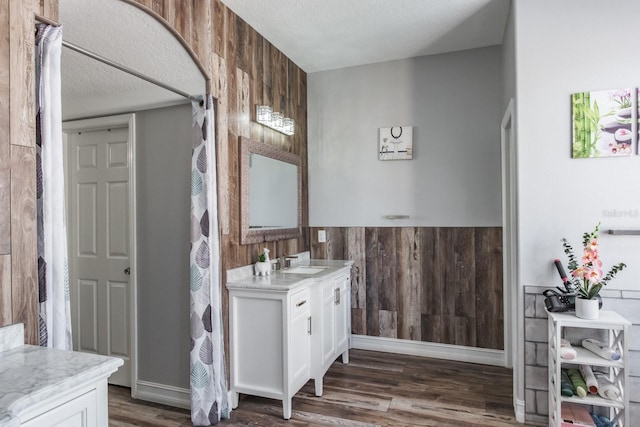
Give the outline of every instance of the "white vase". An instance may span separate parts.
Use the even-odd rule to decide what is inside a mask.
[[[265,276],[270,275],[271,269],[271,263],[269,262],[261,262],[259,261],[255,263],[254,267],[255,275],[258,276]]]
[[[590,299],[576,298],[575,301],[576,315],[577,317],[589,320],[597,320],[599,317],[599,301],[596,299]]]

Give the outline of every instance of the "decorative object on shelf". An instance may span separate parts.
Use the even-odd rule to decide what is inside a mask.
[[[394,126],[389,128],[379,128],[379,146],[378,148],[379,160],[408,160],[412,159],[412,154],[413,150],[412,145],[412,126]]]
[[[271,271],[271,263],[269,257],[269,249],[265,247],[262,254],[259,254],[258,258],[258,262],[255,263],[254,270],[256,276],[265,276],[270,275]]]
[[[600,311],[599,302],[597,299],[592,299],[576,298],[575,307],[575,312],[577,317],[585,319],[593,320],[597,320],[599,316],[599,309]]]
[[[632,132],[632,92],[630,88],[621,89],[575,93],[571,95],[572,103],[572,117],[573,128],[572,145],[572,158],[584,158],[618,156],[626,156],[631,155],[634,136]]]
[[[295,134],[295,123],[293,119],[285,117],[282,113],[274,112],[270,106],[260,105],[256,105],[256,120],[257,122],[277,131],[290,136]]]
[[[565,237],[561,240],[566,255],[568,256],[569,262],[568,266],[570,270],[577,293],[576,304],[576,316],[592,320],[597,318],[600,306],[597,298],[602,287],[615,277],[617,273],[625,268],[627,265],[621,262],[613,266],[606,275],[603,275],[602,264],[599,253],[598,240],[598,233],[600,225],[599,222],[592,232],[585,232],[583,235],[583,253],[579,264],[572,247]]]

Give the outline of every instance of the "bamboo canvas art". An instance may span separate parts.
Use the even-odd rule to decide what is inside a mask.
[[[634,137],[632,133],[632,91],[628,88],[621,89],[587,92],[572,93],[572,115],[573,121],[572,158],[583,158],[621,156],[627,156],[631,154]]]

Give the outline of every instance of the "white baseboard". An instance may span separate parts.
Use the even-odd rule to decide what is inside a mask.
[[[139,380],[137,383],[137,391],[136,396],[131,396],[137,399],[153,402],[186,409],[190,409],[190,390],[182,388]]]
[[[137,381],[137,393],[133,398],[185,409],[191,409],[190,396],[190,390],[161,384],[143,381]],[[229,414],[232,410],[231,405],[232,392],[228,390]]]
[[[517,421],[521,423],[525,423],[525,403],[524,401],[519,399],[515,399],[515,404],[514,408],[516,420]]]
[[[352,335],[351,340],[351,348],[375,351],[419,356],[498,366],[505,366],[505,358],[504,351],[500,350],[487,349],[445,344],[423,342],[408,340],[358,335]]]

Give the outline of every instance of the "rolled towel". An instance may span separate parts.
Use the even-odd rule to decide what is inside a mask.
[[[584,339],[582,342],[582,346],[588,350],[601,357],[607,360],[617,361],[621,359],[621,354],[604,343],[594,339]]]
[[[578,369],[568,369],[567,373],[573,385],[574,393],[580,397],[585,397],[587,394],[587,387]]]
[[[561,374],[561,392],[562,396],[568,397],[572,397],[574,395],[573,390],[573,386],[571,381],[565,369],[562,369]]]
[[[605,427],[605,425],[596,414],[590,413],[591,416],[594,422],[596,427]]]
[[[601,422],[603,427],[613,427],[613,424],[609,418],[605,416],[601,415],[596,415],[596,416],[600,422]]]
[[[573,360],[577,355],[576,350],[574,349],[569,341],[565,339],[561,339],[560,342],[560,356],[562,359],[569,360]]]
[[[589,365],[580,365],[579,369],[582,376],[587,386],[589,393],[594,394],[598,394],[598,383],[592,370]]]
[[[597,372],[594,374],[598,383],[598,394],[603,398],[611,400],[618,400],[620,396],[620,392],[616,385],[612,383],[609,379],[605,373]]]

